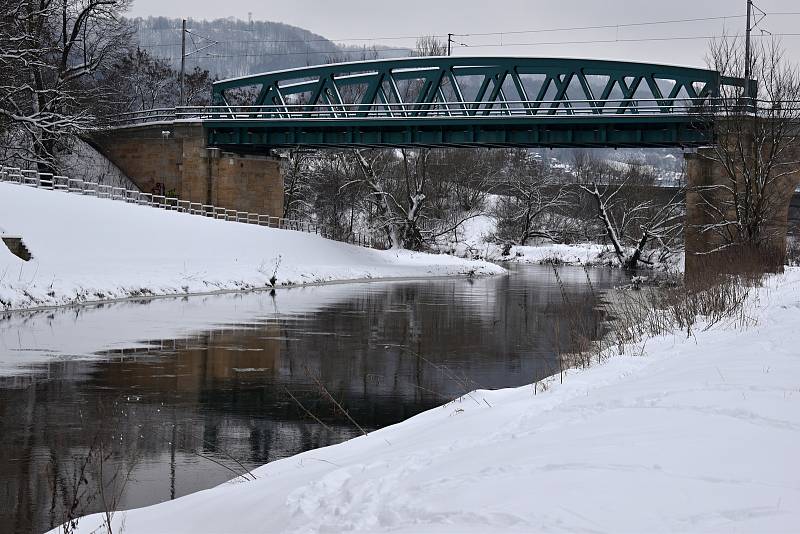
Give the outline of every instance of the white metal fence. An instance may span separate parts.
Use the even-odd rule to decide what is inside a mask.
[[[192,202],[162,195],[158,195],[87,181],[12,167],[0,166],[0,182],[8,182],[38,188],[112,200],[222,220],[287,230],[299,231],[319,235],[325,238],[349,243],[360,246],[380,249],[385,248],[385,243],[369,235],[351,231],[345,235],[327,226],[311,222],[288,219],[266,215],[227,209],[207,204]]]

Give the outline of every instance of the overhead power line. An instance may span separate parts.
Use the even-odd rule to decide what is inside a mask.
[[[583,31],[597,29],[609,29],[676,24],[744,18],[747,16],[739,13],[723,16],[703,17],[676,19],[584,26],[544,28],[525,30],[520,30],[468,33],[453,33],[452,36],[467,37],[494,36],[573,31]],[[346,38],[290,39],[249,39],[227,40],[221,42],[233,44],[251,43],[258,44],[281,44],[327,42],[337,43],[348,42],[364,42],[419,39],[428,36],[446,39],[449,34],[439,35],[421,35],[387,36]],[[767,15],[798,16],[800,12],[774,12]],[[154,28],[145,31],[180,31],[179,29],[163,28]],[[178,46],[177,44],[160,44],[151,46],[156,47]],[[205,37],[208,41],[213,39]]]
[[[727,37],[724,35],[706,35],[704,36],[679,36],[661,37],[639,38],[618,38],[565,41],[544,41],[525,43],[503,43],[475,44],[461,44],[461,46],[472,48],[501,47],[526,46],[553,45],[580,44],[599,44],[639,42],[660,41],[685,40],[700,40],[717,39]],[[798,36],[800,33],[779,33],[781,34],[759,35],[755,35],[752,37],[785,36]]]
[[[544,41],[525,43],[504,43],[469,45],[462,43],[453,43],[460,46],[470,48],[485,48],[527,46],[544,46],[578,44],[606,44],[640,42],[704,40],[724,38],[724,35],[705,35],[703,36],[681,36],[665,37],[620,39],[602,39],[567,41]],[[310,52],[300,51],[296,52],[274,52],[231,54],[219,54],[209,53],[199,56],[194,56],[195,59],[239,58],[244,57],[262,57],[296,55],[306,55]],[[379,48],[376,52],[407,52],[409,48]],[[342,51],[331,52],[331,54],[361,54],[363,50],[344,50]],[[771,36],[788,37],[798,37],[800,33],[780,33]],[[753,35],[753,38],[770,37],[767,35]]]
[[[221,54],[207,53],[206,55],[194,56],[195,59],[203,58],[205,59],[228,58],[255,57],[285,56],[292,55],[330,54],[334,56],[338,55],[357,54],[362,54],[364,50],[337,50],[329,52],[317,51],[275,52],[253,53],[231,54]],[[375,50],[379,53],[386,52],[409,52],[410,48],[379,48]]]
[[[505,35],[552,32],[573,31],[582,31],[596,29],[614,29],[619,28],[670,24],[731,19],[736,18],[743,18],[747,15],[730,15],[726,16],[722,16],[695,18],[640,22],[616,24],[610,24],[587,26],[583,26],[539,29],[495,32],[476,33],[454,34],[454,35],[463,37]]]

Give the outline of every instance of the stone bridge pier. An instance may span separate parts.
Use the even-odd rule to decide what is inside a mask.
[[[709,229],[716,225],[737,220],[730,190],[733,181],[721,162],[716,147],[699,148],[696,153],[686,155],[686,173],[687,179],[685,241],[685,269],[688,279],[708,269],[729,268],[736,270],[738,262],[746,263],[745,251],[732,247],[721,253],[710,253],[728,242],[719,232]],[[774,180],[770,187],[764,188],[765,220],[761,228],[764,238],[759,252],[771,270],[781,271],[785,262],[790,206],[796,197],[795,191],[800,181],[800,145],[791,150],[792,154],[784,159],[787,163],[779,167],[779,172],[784,175]],[[742,171],[737,169],[736,186],[740,192],[743,188]],[[724,255],[724,262],[715,262]]]
[[[283,181],[279,159],[274,157],[231,153],[208,147],[202,123],[181,123],[147,124],[94,133],[86,140],[117,166],[145,193],[173,195],[180,199],[234,210],[283,217]]]

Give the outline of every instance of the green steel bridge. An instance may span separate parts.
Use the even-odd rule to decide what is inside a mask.
[[[281,147],[399,147],[428,146],[481,147],[685,147],[705,145],[714,142],[712,124],[718,102],[728,94],[744,95],[747,82],[751,96],[756,94],[755,82],[722,76],[716,71],[693,68],[617,61],[508,57],[420,57],[344,63],[285,70],[220,81],[212,86],[212,106],[149,110],[116,117],[113,126],[182,121],[202,122],[208,145],[239,152],[258,153]]]

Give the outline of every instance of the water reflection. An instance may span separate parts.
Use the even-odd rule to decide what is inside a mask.
[[[343,441],[359,432],[322,393],[320,384],[345,407],[358,424],[369,430],[397,422],[477,387],[493,388],[519,386],[553,373],[555,351],[570,348],[569,320],[575,309],[566,309],[564,296],[550,267],[518,267],[508,277],[339,285],[278,291],[274,296],[264,293],[130,303],[5,318],[0,324],[5,378],[0,378],[0,532],[42,531],[61,522],[70,509],[83,513],[101,510],[103,499],[125,509],[147,505],[213,486],[255,466],[305,450]],[[580,304],[579,313],[589,316],[596,292],[620,282],[621,274],[606,270],[591,270],[591,287],[582,268],[560,268],[566,300]],[[304,408],[323,421],[325,427],[304,414]]]

